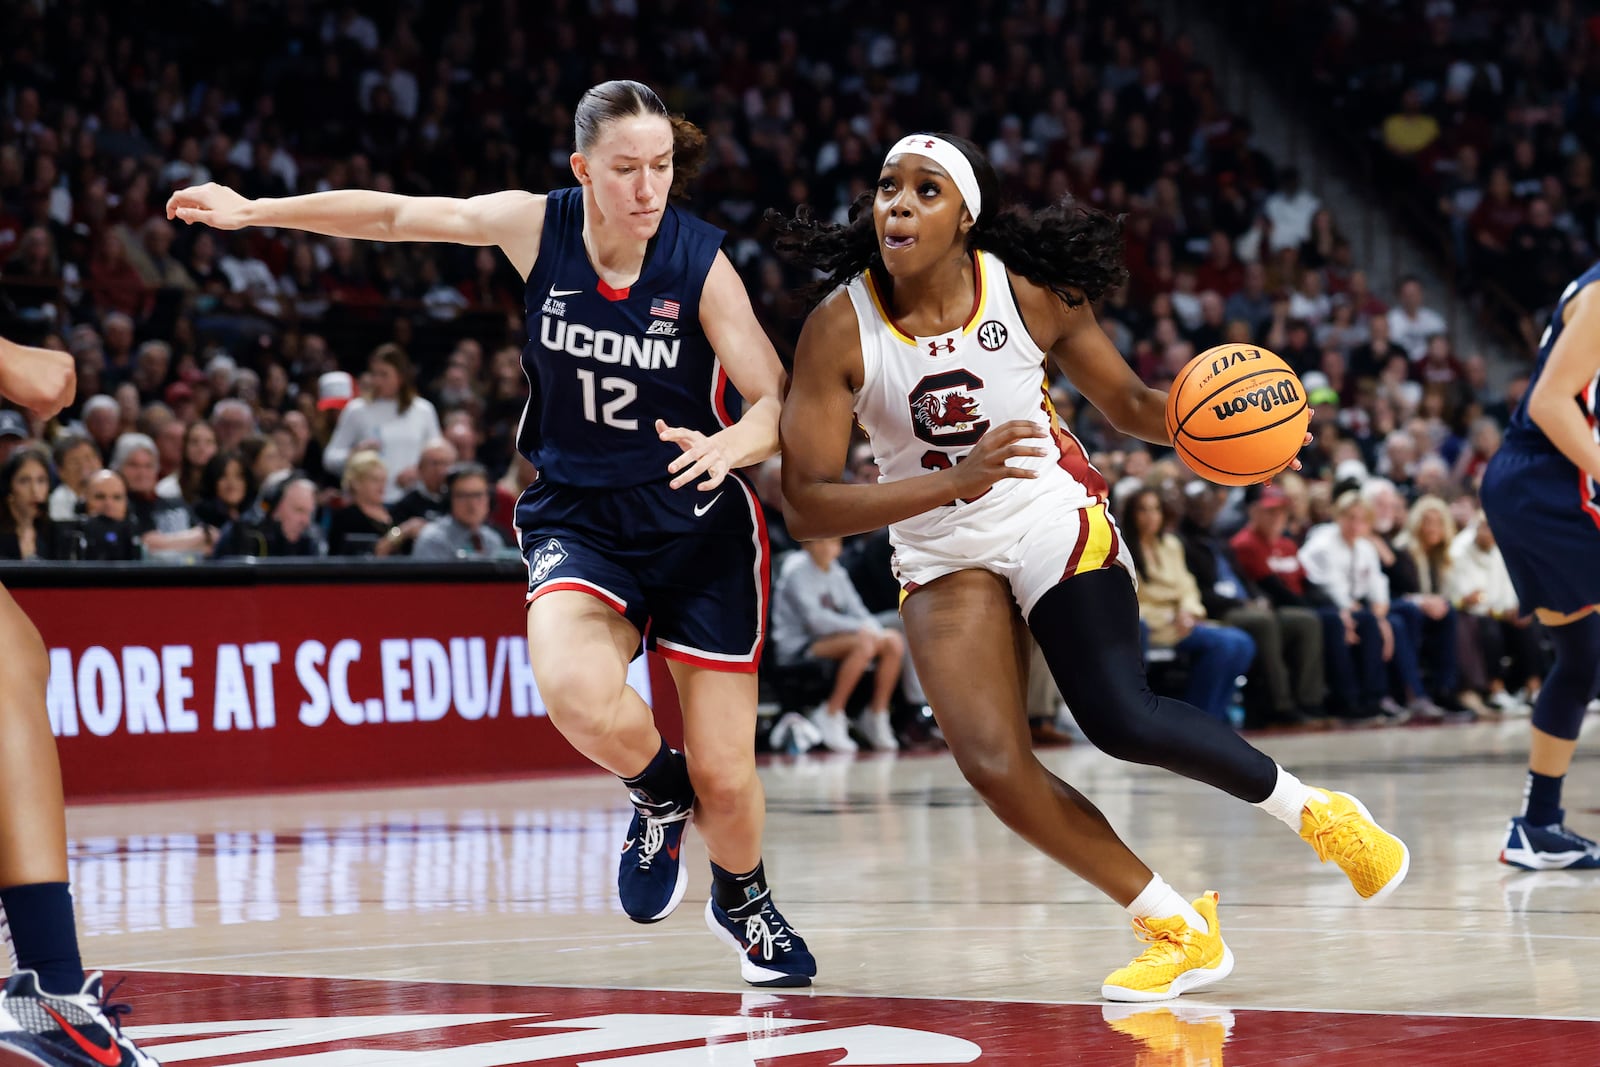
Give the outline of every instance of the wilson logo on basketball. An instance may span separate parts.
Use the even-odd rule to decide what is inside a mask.
[[[1212,405],[1212,413],[1220,422],[1255,407],[1265,413],[1278,407],[1295,403],[1301,399],[1295,379],[1282,379],[1276,385],[1259,388]]]
[[[979,329],[977,335],[981,347],[988,351],[993,352],[1004,346],[1008,339],[1008,331],[1004,324],[994,320],[990,320],[983,323]]]

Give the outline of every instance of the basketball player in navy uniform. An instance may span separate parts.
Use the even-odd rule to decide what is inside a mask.
[[[1561,295],[1541,340],[1530,385],[1512,415],[1501,447],[1490,461],[1481,484],[1482,505],[1524,611],[1531,609],[1548,632],[1556,654],[1531,715],[1531,748],[1523,812],[1511,820],[1500,857],[1505,864],[1535,870],[1600,867],[1600,845],[1565,828],[1561,795],[1587,705],[1600,691],[1600,587],[1600,385],[1600,285],[1600,263],[1573,280]]]
[[[996,172],[975,146],[956,138],[918,133],[891,147],[872,194],[864,194],[844,226],[819,223],[805,215],[783,222],[778,248],[826,275],[827,295],[805,321],[782,423],[784,508],[791,533],[801,537],[844,536],[889,525],[908,643],[941,729],[963,773],[1002,822],[1128,909],[1148,950],[1105,980],[1101,993],[1110,1000],[1161,1001],[1221,980],[1233,965],[1218,925],[1215,893],[1188,901],[1138,859],[1089,800],[1045,769],[1032,753],[1025,701],[1028,646],[1017,616],[1030,628],[1074,717],[1093,744],[1122,759],[1165,767],[1258,805],[1300,833],[1323,860],[1335,859],[1363,899],[1381,900],[1405,878],[1409,854],[1352,796],[1307,787],[1221,723],[1189,705],[1153,695],[1145,682],[1132,570],[1125,542],[1108,513],[1107,484],[1051,407],[1044,365],[1052,357],[1118,430],[1167,446],[1164,393],[1144,387],[1102,331],[1089,305],[1123,279],[1121,235],[1112,220],[1062,204],[1028,214],[1001,206]],[[881,474],[877,484],[850,484],[840,478],[856,420],[869,435]]]
[[[50,661],[39,632],[4,587],[0,586],[0,801],[0,931],[16,970],[0,989],[0,1053],[49,1067],[99,1064],[108,1067],[158,1067],[155,1060],[122,1035],[117,1019],[126,1006],[105,1004],[100,973],[86,975],[80,957],[68,875],[65,811],[60,768],[45,703]],[[76,384],[73,360],[67,353],[21,346],[0,338],[0,395],[47,418],[74,400]]]
[[[623,910],[639,923],[662,920],[680,903],[688,881],[678,856],[691,813],[706,840],[714,872],[706,923],[739,954],[744,978],[758,985],[809,985],[815,960],[773,904],[760,859],[765,802],[754,764],[757,685],[769,571],[765,526],[752,486],[738,470],[774,455],[784,373],[730,261],[719,250],[723,233],[668,203],[704,155],[704,136],[639,83],[613,80],[586,91],[575,112],[574,187],[543,196],[513,190],[462,200],[345,190],[254,202],[215,184],[179,191],[169,201],[168,217],[227,229],[259,224],[358,239],[498,245],[526,281],[527,344],[522,365],[532,388],[516,443],[540,474],[519,500],[516,517],[528,569],[528,632],[531,666],[553,722],[580,753],[624,779],[636,808],[618,871]],[[642,641],[668,659],[684,709],[685,752],[670,750],[625,674]],[[738,395],[749,404],[742,418],[733,417]]]

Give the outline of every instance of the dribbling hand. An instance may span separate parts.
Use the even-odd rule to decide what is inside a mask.
[[[244,210],[251,202],[230,188],[213,183],[181,189],[173,193],[166,205],[167,218],[179,220],[190,224],[200,223],[219,230],[234,230],[245,227]]]
[[[1012,420],[990,429],[963,459],[951,469],[950,475],[956,487],[955,497],[968,500],[978,497],[1003,478],[1037,478],[1037,472],[1029,468],[1009,465],[1008,460],[1024,457],[1045,457],[1048,451],[1029,442],[1033,439],[1045,437],[1047,431],[1029,420]]]

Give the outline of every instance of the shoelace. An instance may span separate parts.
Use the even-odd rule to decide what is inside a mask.
[[[1187,928],[1183,934],[1153,927],[1142,918],[1135,918],[1132,923],[1137,937],[1149,946],[1132,964],[1178,965],[1199,956],[1200,948],[1188,934]]]
[[[681,822],[689,817],[690,812],[686,810],[677,811],[663,816],[647,813],[641,809],[644,823],[644,833],[639,845],[639,853],[638,868],[648,870],[658,854],[664,846],[666,829],[668,825]]]
[[[1356,818],[1356,812],[1348,812],[1337,815],[1315,815],[1316,823],[1309,842],[1321,861],[1325,861],[1331,856],[1342,865],[1346,861],[1352,861],[1367,848],[1367,842],[1361,833],[1347,833]]]
[[[773,949],[776,945],[787,951],[792,947],[789,932],[780,919],[774,925],[769,925],[767,918],[768,908],[764,907],[745,919],[745,933],[744,940],[751,948],[760,947],[762,960],[771,960],[773,956]]]

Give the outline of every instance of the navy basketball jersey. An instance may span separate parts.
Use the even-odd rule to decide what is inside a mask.
[[[1520,447],[1558,451],[1528,414],[1528,401],[1543,372],[1549,356],[1564,328],[1568,302],[1583,288],[1600,280],[1600,262],[1597,262],[1566,287],[1553,310],[1549,324],[1541,337],[1535,365],[1527,389],[1510,419],[1506,437],[1507,443]],[[1596,375],[1575,399],[1590,425],[1600,438],[1600,424],[1597,420],[1597,406],[1600,400],[1600,376]]]
[[[720,230],[668,204],[637,281],[627,289],[615,290],[598,278],[583,245],[584,202],[581,186],[555,191],[548,195],[539,255],[527,279],[525,302],[528,341],[521,360],[531,391],[517,435],[517,448],[535,465],[543,481],[585,488],[624,488],[670,477],[667,468],[683,449],[658,437],[655,419],[711,434],[732,423],[736,396],[699,322],[702,288],[725,234]]]

